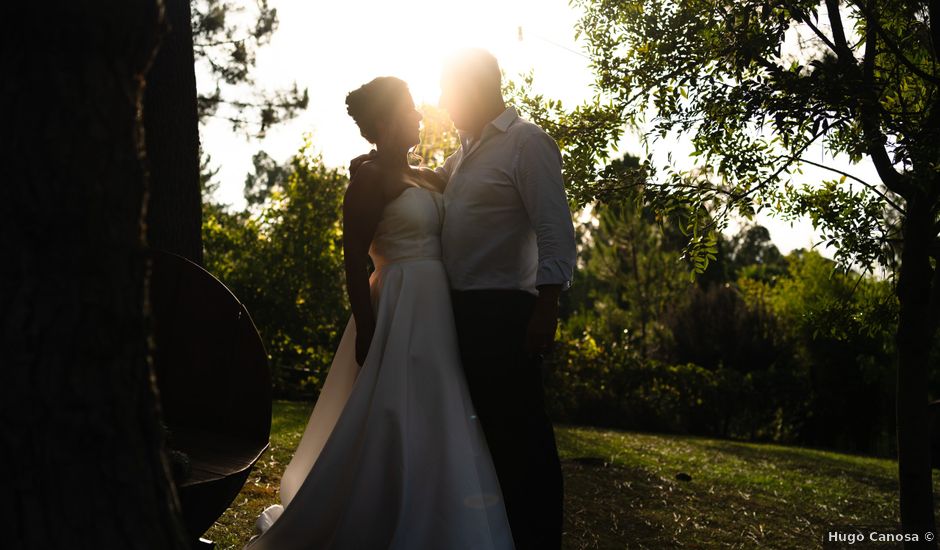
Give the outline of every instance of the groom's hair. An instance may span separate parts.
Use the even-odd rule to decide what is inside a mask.
[[[407,84],[402,80],[395,77],[386,76],[378,77],[349,93],[346,97],[347,112],[354,120],[359,127],[363,137],[373,144],[377,141],[377,121],[386,118],[402,101],[411,96]]]
[[[443,77],[449,79],[455,79],[463,85],[472,86],[484,95],[497,94],[501,95],[501,72],[497,59],[489,51],[479,48],[471,48],[459,51],[452,55],[445,64]]]

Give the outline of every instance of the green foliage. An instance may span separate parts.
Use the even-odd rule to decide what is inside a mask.
[[[767,310],[750,307],[738,292],[720,280],[699,279],[694,286],[685,277],[686,270],[677,259],[684,237],[669,225],[660,224],[634,200],[596,205],[595,222],[581,229],[581,267],[564,303],[564,320],[560,329],[560,346],[550,368],[549,391],[555,417],[578,422],[634,428],[792,441],[799,438],[799,420],[805,412],[805,399],[800,398],[801,377],[784,358],[780,344],[774,336],[775,325]],[[770,266],[783,261],[775,247],[762,239],[767,230],[748,227],[717,253],[732,254],[741,262]],[[623,163],[627,168],[636,161],[628,158]]]
[[[254,207],[263,205],[271,199],[272,193],[283,193],[291,174],[290,165],[282,165],[263,151],[259,151],[252,158],[254,171],[247,175],[244,187],[243,194],[249,206]]]
[[[583,206],[593,201],[597,192],[592,185],[598,178],[605,161],[609,160],[613,147],[621,138],[623,131],[618,109],[611,103],[604,104],[598,99],[586,102],[567,112],[560,101],[545,98],[542,94],[535,94],[532,89],[533,77],[530,73],[519,82],[507,82],[503,92],[524,116],[541,127],[554,138],[561,151],[563,159],[563,169],[569,200],[578,206]]]
[[[845,271],[815,252],[797,251],[784,258],[772,243],[765,227],[748,225],[729,238],[718,235],[718,270],[711,270],[690,286],[675,258],[684,236],[671,232],[633,202],[598,205],[595,224],[582,229],[582,266],[564,303],[564,318],[559,331],[559,346],[546,377],[554,417],[587,424],[802,443],[885,454],[893,450],[893,330],[897,320],[897,305],[892,282]]]
[[[763,209],[786,216],[808,215],[824,233],[844,266],[892,265],[899,240],[897,220],[907,215],[902,202],[926,200],[935,222],[938,214],[940,113],[936,49],[932,45],[931,17],[926,2],[881,2],[870,12],[861,3],[817,2],[768,2],[761,0],[711,2],[663,0],[573,0],[584,11],[576,31],[585,38],[595,72],[598,96],[610,99],[631,127],[643,129],[646,145],[656,147],[677,134],[690,136],[699,165],[688,172],[654,164],[650,155],[647,160],[646,204],[663,213],[684,205],[694,214],[706,207],[711,216],[701,228],[693,221],[686,250],[697,270],[714,254],[709,242],[712,229],[722,229],[727,215],[734,211],[748,219]],[[811,145],[822,142],[831,153],[846,153],[856,163],[867,155],[876,163],[882,182],[866,182],[839,174],[821,186],[793,186],[791,175],[803,164],[817,164],[803,156]],[[595,196],[602,199],[609,185],[600,180]],[[936,240],[939,225],[921,237]]]
[[[740,277],[759,280],[772,283],[776,278],[785,274],[787,270],[787,263],[781,253],[772,242],[769,232],[765,227],[758,225],[748,225],[730,239],[721,243],[727,250],[722,265],[718,266],[724,269],[724,280],[735,281]]]
[[[773,313],[782,339],[809,382],[807,398],[810,412],[803,425],[803,441],[813,444],[886,454],[894,450],[893,423],[895,355],[894,346],[894,330],[897,324],[898,306],[891,282],[840,271],[836,264],[814,252],[795,251],[788,256],[788,274],[772,283],[741,278],[738,283],[748,302]]]
[[[669,233],[650,219],[635,201],[624,200],[617,203],[597,205],[592,212],[597,225],[589,228],[583,238],[587,245],[582,247],[581,254],[584,276],[577,283],[584,286],[593,311],[604,321],[594,333],[605,341],[632,349],[643,358],[649,357],[662,347],[664,338],[662,320],[666,311],[688,288],[684,267],[677,259],[677,243],[682,237]]]
[[[273,368],[276,392],[280,394],[308,394],[319,390],[348,317],[343,278],[341,212],[342,199],[347,180],[339,171],[326,168],[308,140],[298,153],[284,166],[276,166],[263,152],[255,156],[255,170],[246,183],[246,196],[252,206],[241,212],[228,212],[220,206],[207,201],[203,225],[207,269],[218,277],[246,304],[264,340]]]
[[[823,258],[818,252],[795,251],[788,256],[788,276],[779,280],[772,288],[767,288],[767,283],[744,281],[738,282],[753,299],[766,302],[791,330],[809,338],[827,337],[836,340],[848,340],[860,336],[878,338],[880,343],[875,348],[890,348],[894,325],[897,321],[897,300],[893,293],[892,284],[888,281],[841,272],[833,261]],[[755,292],[761,292],[761,297],[755,297]]]
[[[876,262],[894,271],[897,265],[893,236],[898,234],[897,226],[891,222],[897,218],[881,198],[862,188],[854,188],[850,185],[845,185],[845,176],[835,180],[827,180],[816,186],[804,185],[798,187],[788,186],[786,192],[788,209],[785,216],[792,219],[801,216],[809,217],[815,227],[821,229],[824,243],[838,251],[852,251],[852,255],[839,254],[844,260],[857,262],[866,267],[870,267]]]
[[[759,437],[749,422],[755,409],[744,406],[743,400],[754,401],[752,383],[746,376],[729,369],[710,370],[694,364],[668,364],[653,360],[643,360],[623,347],[602,344],[589,333],[575,335],[563,331],[559,346],[550,363],[547,387],[551,412],[554,418],[568,422],[601,426],[610,426],[650,431],[748,437]]]

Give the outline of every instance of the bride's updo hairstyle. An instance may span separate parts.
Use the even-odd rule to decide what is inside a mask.
[[[371,143],[375,144],[378,137],[377,133],[377,122],[385,119],[404,101],[410,98],[410,93],[406,83],[402,80],[394,77],[386,76],[376,78],[348,94],[345,101],[348,113],[354,120],[360,129],[362,136]]]

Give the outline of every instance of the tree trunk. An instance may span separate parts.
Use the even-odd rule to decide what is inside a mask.
[[[86,548],[185,548],[174,488],[169,479],[150,360],[149,313],[142,219],[147,183],[139,113],[145,72],[156,46],[161,5],[158,0],[135,2],[104,0],[93,2],[47,4],[21,1],[4,7],[4,32],[0,34],[0,101],[5,139],[0,161],[5,170],[0,221],[0,373],[0,457],[6,474],[0,494],[0,531],[4,547],[31,549]]]
[[[897,425],[901,523],[905,533],[919,533],[922,543],[905,543],[905,548],[936,548],[936,541],[923,541],[924,532],[936,533],[928,426],[928,362],[933,334],[932,312],[929,305],[933,271],[929,258],[929,247],[932,241],[930,211],[917,199],[908,200],[903,229],[903,246],[897,291],[900,305],[899,322],[896,338],[898,354],[897,403]]]
[[[165,0],[169,32],[164,36],[152,69],[148,74],[144,106],[147,152],[151,165],[151,192],[147,215],[148,241],[151,247],[175,253],[201,265],[204,261],[201,233],[202,214],[199,172],[199,147],[193,43],[190,19],[191,10],[189,0]]]

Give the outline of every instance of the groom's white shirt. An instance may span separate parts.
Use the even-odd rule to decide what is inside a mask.
[[[555,141],[538,126],[519,117],[515,109],[510,107],[485,127],[479,139],[471,144],[462,136],[460,149],[448,158],[438,171],[448,182],[444,195],[445,213],[441,238],[443,260],[452,288],[458,290],[487,289],[518,289],[537,295],[537,285],[558,284],[565,288],[570,286],[576,258],[576,245],[571,213],[566,199],[561,170],[561,156]]]

